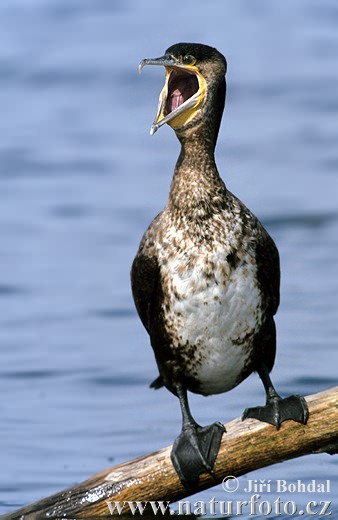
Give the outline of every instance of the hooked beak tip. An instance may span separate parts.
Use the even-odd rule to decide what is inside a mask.
[[[145,64],[143,59],[138,66],[138,72],[140,76],[142,72],[142,70]]]
[[[139,62],[138,71],[141,76],[142,70],[143,69],[145,65],[149,64],[149,60],[150,61],[148,58],[144,58],[146,59],[141,60],[140,64]]]
[[[151,127],[150,131],[150,135],[153,136],[155,134],[159,127],[157,124],[153,124]]]

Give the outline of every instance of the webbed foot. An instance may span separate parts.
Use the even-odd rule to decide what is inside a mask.
[[[252,408],[248,408],[243,412],[242,420],[249,418],[254,418],[264,422],[266,422],[275,426],[278,431],[282,422],[286,420],[292,420],[304,424],[306,424],[309,414],[307,405],[305,399],[298,395],[292,395],[283,399],[277,395],[269,398],[266,406],[260,406]]]
[[[222,436],[225,431],[223,424],[217,422],[211,425],[203,427],[191,423],[183,429],[181,433],[174,442],[171,454],[171,459],[175,469],[181,481],[187,489],[192,488],[197,481],[200,474],[204,472],[212,473],[212,469],[214,465],[219,449]]]

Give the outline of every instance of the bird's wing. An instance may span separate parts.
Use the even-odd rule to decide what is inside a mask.
[[[147,255],[140,251],[139,251],[133,262],[131,270],[131,282],[132,292],[136,308],[140,318],[149,335],[151,330],[152,310],[154,307],[157,289],[159,282],[159,270],[158,263],[155,257]]]
[[[280,297],[280,269],[279,254],[276,245],[268,233],[264,228],[261,228],[260,238],[257,243],[256,250],[257,274],[265,300],[268,301],[268,310],[272,316],[276,313],[279,305]]]
[[[133,297],[137,311],[142,322],[149,335],[151,334],[151,326],[154,313],[154,308],[156,303],[157,291],[159,284],[159,268],[156,259],[148,256],[139,252],[133,262],[131,272],[131,282]],[[163,381],[160,375],[150,385],[151,388],[158,389],[163,386]]]

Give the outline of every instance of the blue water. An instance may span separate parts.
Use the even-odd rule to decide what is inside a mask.
[[[229,188],[260,217],[279,246],[282,266],[282,302],[277,318],[279,350],[273,378],[279,392],[309,394],[337,385],[338,221],[338,30],[338,7],[335,0],[307,0],[272,2],[265,0],[214,0],[207,4],[190,0],[177,4],[159,0],[2,0],[0,4],[0,391],[0,513],[6,513],[86,479],[95,472],[170,444],[181,429],[178,401],[165,390],[154,392],[147,387],[157,373],[148,338],[135,312],[130,290],[129,269],[143,231],[165,204],[172,172],[180,147],[170,127],[163,128],[151,139],[149,133],[164,75],[159,69],[145,69],[140,79],[136,68],[141,58],[160,56],[169,45],[179,41],[198,41],[216,46],[228,59],[228,97],[217,152],[218,167]],[[338,459],[324,454],[287,462],[242,476],[236,499],[248,499],[244,489],[248,479],[331,480],[331,494],[315,498],[331,500],[336,516],[338,509]],[[229,394],[206,398],[191,396],[192,411],[199,422],[227,421],[239,416],[245,407],[257,405],[265,400],[258,376],[252,376]],[[220,486],[197,495],[198,500],[228,499]],[[282,498],[303,506],[313,495],[285,493]],[[263,498],[276,499],[275,492]]]

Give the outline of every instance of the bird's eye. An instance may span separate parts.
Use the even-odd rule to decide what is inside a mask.
[[[187,55],[183,57],[183,63],[186,65],[194,65],[196,61],[195,57],[191,55]]]

